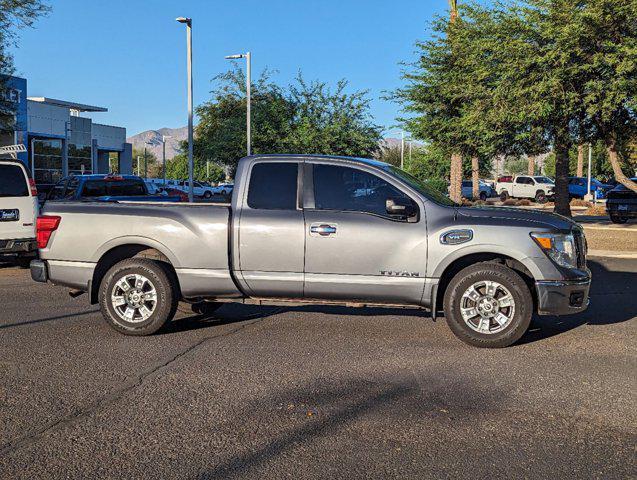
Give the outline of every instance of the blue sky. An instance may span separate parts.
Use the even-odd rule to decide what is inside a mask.
[[[306,79],[319,79],[334,84],[340,78],[348,79],[351,89],[369,89],[375,122],[391,131],[398,111],[396,104],[380,99],[382,92],[400,86],[400,61],[414,60],[414,42],[427,36],[428,23],[435,13],[444,13],[448,7],[447,0],[260,0],[209,1],[141,0],[61,0],[52,2],[53,10],[49,16],[38,21],[34,28],[20,31],[19,48],[14,51],[17,74],[28,78],[29,96],[44,96],[108,107],[110,112],[91,115],[97,122],[126,126],[129,135],[148,129],[186,125],[186,92],[185,27],[174,20],[178,16],[193,17],[194,100],[196,105],[208,99],[212,88],[211,78],[229,67],[224,55],[251,50],[253,57],[253,72],[260,73],[265,66],[278,71],[273,80],[281,84],[288,84],[300,69]]]

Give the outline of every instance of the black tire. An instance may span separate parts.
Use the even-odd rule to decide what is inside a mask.
[[[206,199],[210,199],[212,197],[212,193],[209,191],[205,191],[203,197]]]
[[[620,215],[611,213],[609,215],[612,223],[620,224],[624,224],[627,222],[627,218],[621,217]]]
[[[536,193],[535,198],[536,203],[543,204],[547,202],[547,198],[545,192],[541,190]]]
[[[500,199],[503,203],[504,202],[509,199],[509,195],[507,191],[505,190],[500,193]]]
[[[521,338],[528,329],[533,311],[533,300],[529,289],[526,283],[519,274],[507,267],[500,264],[490,263],[480,263],[465,268],[456,274],[449,283],[444,296],[444,310],[448,325],[454,334],[461,340],[470,345],[483,348],[503,348],[511,345]],[[496,281],[508,290],[513,298],[514,306],[510,323],[500,331],[495,333],[481,333],[470,328],[464,320],[460,311],[463,294],[475,283],[486,280]]]
[[[214,314],[218,309],[225,304],[221,302],[216,302],[200,301],[202,302],[193,303],[191,306],[191,310],[195,313],[200,314],[206,316]]]
[[[109,269],[101,281],[99,293],[99,301],[102,314],[105,320],[113,329],[125,335],[140,336],[151,335],[159,330],[172,319],[176,311],[179,297],[174,276],[161,262],[144,258],[130,258],[119,262]],[[126,275],[140,274],[147,278],[156,291],[156,303],[152,312],[147,319],[133,322],[127,321],[118,314],[111,300],[111,294],[115,291],[117,283]]]
[[[479,195],[479,199],[483,201],[486,201],[488,197],[487,196],[486,192],[480,192]]]

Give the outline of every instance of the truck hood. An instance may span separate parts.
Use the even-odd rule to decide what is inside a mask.
[[[499,207],[459,207],[457,210],[460,217],[481,218],[493,218],[497,224],[500,219],[504,225],[508,221],[514,221],[526,223],[532,228],[544,227],[559,230],[570,230],[578,224],[568,218],[558,214],[513,208]]]

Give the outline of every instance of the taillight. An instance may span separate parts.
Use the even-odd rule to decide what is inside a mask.
[[[30,178],[29,180],[29,184],[32,197],[33,196],[37,196],[38,194],[36,186],[34,179]]]
[[[49,216],[45,215],[43,216],[39,216],[36,221],[36,228],[37,236],[38,248],[43,249],[47,247],[50,238],[52,233],[57,229],[61,220],[61,216]]]

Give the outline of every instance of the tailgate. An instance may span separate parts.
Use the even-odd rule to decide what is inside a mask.
[[[31,195],[28,179],[22,166],[16,164],[0,163],[0,240],[20,239],[35,238],[35,217],[37,213],[37,198]]]

